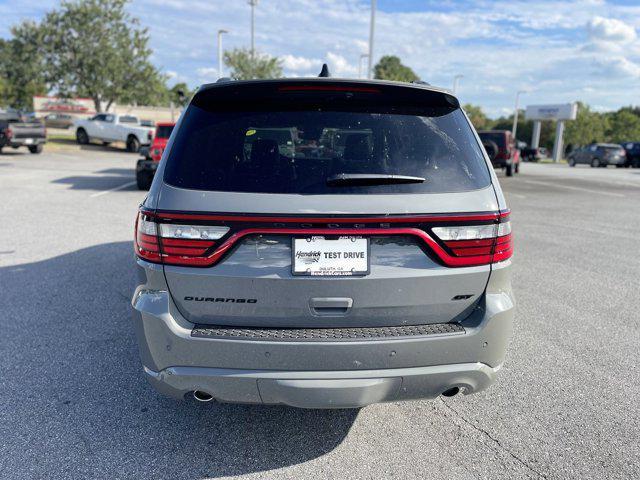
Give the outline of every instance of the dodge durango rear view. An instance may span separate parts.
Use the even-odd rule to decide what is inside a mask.
[[[220,82],[199,88],[170,136],[148,195],[137,213],[135,240],[139,281],[132,300],[134,321],[145,375],[160,393],[179,399],[191,396],[200,401],[271,404],[308,408],[355,408],[374,403],[476,393],[492,385],[502,364],[511,333],[514,302],[509,278],[513,248],[509,211],[483,145],[452,93],[422,84],[317,78]]]

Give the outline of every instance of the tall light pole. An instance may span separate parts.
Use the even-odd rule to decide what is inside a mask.
[[[251,56],[253,61],[255,54],[254,29],[254,24],[255,26],[254,19],[255,7],[257,6],[258,2],[258,0],[248,0],[248,2],[251,7]]]
[[[515,105],[514,118],[512,130],[512,136],[515,142],[516,141],[517,123],[518,119],[519,101],[520,95],[527,92],[524,90],[519,90],[521,91],[517,91],[515,99]]]
[[[464,75],[458,74],[454,76],[453,83],[453,93],[455,94],[457,90],[458,84],[460,79],[464,78]]]
[[[359,79],[362,78],[362,60],[365,58],[369,57],[369,54],[361,54],[359,58],[359,66],[358,77]]]
[[[222,57],[223,53],[222,44],[222,35],[230,32],[224,29],[219,29],[217,33],[218,51],[218,77],[221,78],[223,77],[222,64]]]
[[[371,7],[370,30],[369,41],[368,64],[368,68],[366,78],[373,78],[373,64],[372,66],[373,58],[374,32],[375,28],[375,24],[376,0],[371,0]]]

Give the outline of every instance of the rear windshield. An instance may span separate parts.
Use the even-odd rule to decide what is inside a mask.
[[[119,119],[120,123],[131,123],[138,124],[139,122],[137,117],[129,116],[121,116]]]
[[[506,135],[501,132],[479,132],[478,134],[482,141],[484,142],[488,141],[493,142],[500,148],[502,149],[506,148]]]
[[[159,126],[157,127],[156,136],[158,138],[169,138],[172,132],[174,127],[172,125],[170,126]]]
[[[167,183],[180,188],[217,191],[296,194],[373,194],[461,192],[483,188],[490,184],[489,173],[479,146],[466,119],[460,109],[448,109],[440,114],[433,109],[424,115],[392,113],[360,111],[330,111],[327,107],[305,110],[251,111],[209,111],[191,104],[186,113],[168,159],[164,179]],[[342,174],[399,175],[425,178],[421,183],[360,185],[330,182],[328,178]]]

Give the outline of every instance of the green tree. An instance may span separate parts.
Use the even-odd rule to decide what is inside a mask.
[[[161,97],[166,91],[164,79],[150,61],[151,50],[148,46],[148,29],[141,28],[138,19],[131,16],[125,10],[127,0],[63,0],[59,9],[48,12],[40,25],[42,33],[42,48],[45,60],[47,80],[52,89],[63,95],[80,95],[92,98],[97,111],[102,111],[103,104],[107,110],[115,100],[126,103],[152,103]]]
[[[491,128],[491,121],[486,115],[480,106],[469,104],[465,104],[463,108],[476,130],[483,130]]]
[[[565,144],[574,146],[585,145],[595,142],[604,142],[606,139],[606,133],[608,129],[608,119],[603,115],[590,109],[588,105],[578,102],[578,111],[576,120],[566,122],[565,139]]]
[[[168,95],[169,101],[174,103],[175,106],[185,107],[188,103],[194,92],[189,89],[188,85],[184,82],[180,82],[171,87],[168,91]]]
[[[230,76],[235,79],[239,80],[260,79],[280,78],[283,76],[281,60],[276,57],[270,57],[269,55],[256,52],[253,56],[250,49],[242,48],[237,48],[229,51],[225,51],[223,57],[225,65],[230,69]]]
[[[611,142],[618,143],[640,139],[640,117],[628,109],[624,108],[614,113],[608,115],[608,131],[606,137],[607,141]]]
[[[26,21],[10,29],[13,36],[10,40],[0,40],[0,100],[5,106],[23,110],[31,110],[33,106],[32,100],[34,95],[43,95],[47,93],[47,89],[45,81],[43,59],[39,47],[42,41],[40,30],[35,23]]]
[[[400,58],[396,56],[387,55],[382,57],[374,67],[374,77],[378,79],[398,81],[408,82],[420,80],[415,72],[409,67],[402,64]]]

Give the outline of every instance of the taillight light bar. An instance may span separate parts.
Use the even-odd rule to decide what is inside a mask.
[[[450,250],[455,256],[463,258],[484,257],[488,263],[496,263],[510,258],[513,253],[513,247],[511,231],[511,225],[508,214],[501,215],[498,223],[490,225],[433,227],[432,231]]]
[[[446,267],[459,267],[484,265],[505,260],[511,257],[513,250],[509,212],[450,215],[375,217],[312,217],[308,218],[228,215],[188,214],[168,212],[153,213],[141,209],[136,222],[136,252],[139,257],[150,262],[178,265],[205,267],[214,266],[239,240],[248,235],[269,234],[298,235],[358,235],[375,236],[401,235],[417,237]],[[431,228],[412,225],[426,223],[434,224]],[[326,227],[314,226],[325,223]]]

